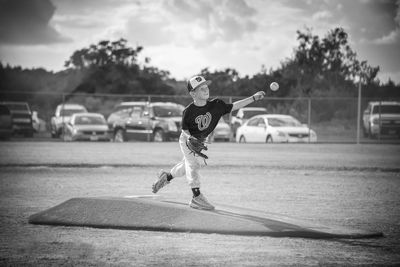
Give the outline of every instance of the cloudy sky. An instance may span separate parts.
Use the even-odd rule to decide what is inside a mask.
[[[400,84],[400,0],[0,0],[0,60],[13,66],[32,67],[43,67],[48,70],[57,71],[62,70],[64,63],[74,51],[97,43],[101,40],[117,40],[122,37],[128,40],[128,45],[132,47],[139,45],[145,47],[140,56],[151,58],[151,65],[170,71],[172,77],[180,80],[190,77],[206,67],[213,71],[228,68],[235,68],[241,76],[258,74],[263,64],[267,69],[279,67],[281,62],[293,56],[293,49],[297,46],[296,31],[311,28],[313,33],[323,38],[329,31],[340,26],[348,33],[351,46],[361,60],[367,60],[370,66],[380,66],[379,78],[384,83],[390,78]]]

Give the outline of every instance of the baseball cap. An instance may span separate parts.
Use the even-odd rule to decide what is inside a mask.
[[[211,81],[207,80],[205,80],[205,78],[201,76],[195,76],[191,78],[190,78],[189,82],[188,80],[187,88],[189,92],[190,92],[196,89],[200,86],[204,84],[209,85],[211,84]]]

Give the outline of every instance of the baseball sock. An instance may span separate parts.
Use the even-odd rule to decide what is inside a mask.
[[[200,195],[200,189],[198,188],[192,188],[193,196],[196,197]]]
[[[172,174],[170,173],[168,173],[167,176],[167,181],[171,181],[173,178]]]

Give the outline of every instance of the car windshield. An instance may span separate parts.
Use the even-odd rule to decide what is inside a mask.
[[[248,119],[254,116],[262,114],[266,114],[267,112],[263,110],[245,110],[247,111],[243,111],[243,119]]]
[[[374,106],[373,111],[372,113],[375,114],[380,114],[378,113],[385,114],[400,114],[400,105],[380,105],[382,106],[376,105],[378,106]]]
[[[154,106],[154,116],[159,117],[173,117],[182,116],[183,109],[181,107],[177,106]]]
[[[81,109],[64,109],[60,111],[60,116],[70,116],[76,113],[82,113],[86,112],[85,110]]]
[[[106,123],[105,119],[101,117],[97,116],[77,116],[75,119],[74,124],[77,125],[105,125]]]
[[[297,120],[295,118],[289,117],[282,117],[278,118],[268,118],[268,122],[270,126],[276,127],[280,127],[297,126],[301,126],[301,123]]]

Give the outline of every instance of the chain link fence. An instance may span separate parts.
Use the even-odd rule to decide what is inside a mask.
[[[400,143],[400,122],[394,118],[392,122],[398,126],[399,130],[394,133],[388,134],[379,133],[372,138],[365,133],[365,129],[363,122],[363,113],[366,109],[370,101],[393,101],[400,102],[400,99],[368,99],[362,98],[360,102],[360,110],[357,98],[344,98],[340,97],[334,98],[313,97],[309,98],[285,98],[267,97],[260,101],[251,104],[249,107],[262,107],[266,108],[268,113],[275,114],[285,114],[293,116],[302,123],[307,125],[316,132],[318,143]],[[51,123],[51,119],[55,114],[56,107],[63,103],[73,103],[80,104],[86,107],[88,111],[102,114],[107,119],[117,105],[122,102],[133,101],[158,102],[169,102],[176,103],[186,106],[193,101],[189,95],[124,95],[102,94],[86,94],[82,93],[67,94],[40,92],[31,93],[23,92],[0,92],[0,102],[12,101],[15,102],[27,102],[37,118],[33,120],[40,125],[36,127],[36,132],[33,138],[50,138]],[[228,103],[232,103],[245,97],[223,96],[219,98]],[[230,123],[232,118],[234,113],[224,116],[225,120]]]

